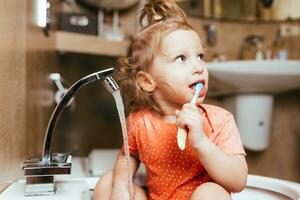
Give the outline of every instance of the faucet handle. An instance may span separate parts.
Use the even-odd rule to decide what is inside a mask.
[[[55,101],[57,105],[58,104],[66,93],[68,89],[64,87],[62,82],[63,80],[63,79],[59,73],[50,73],[49,75],[49,79],[53,81],[54,82],[58,89],[59,90],[55,93],[54,98]],[[69,106],[75,102],[73,97],[70,101],[67,106]]]
[[[50,74],[49,75],[49,79],[53,81],[57,87],[58,89],[61,93],[65,93],[67,89],[65,88],[64,87],[62,83],[62,79],[60,74],[58,73],[52,73]]]

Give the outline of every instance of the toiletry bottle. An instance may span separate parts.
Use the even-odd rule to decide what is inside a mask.
[[[285,60],[288,59],[288,54],[287,45],[285,39],[283,38],[280,30],[278,30],[277,35],[274,40],[272,46],[273,55],[273,59]]]
[[[264,58],[262,48],[262,43],[260,42],[259,41],[256,45],[255,60],[263,60]]]

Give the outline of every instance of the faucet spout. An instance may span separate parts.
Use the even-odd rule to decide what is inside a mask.
[[[108,68],[108,69],[97,72],[89,75],[79,80],[69,88],[69,89],[56,107],[52,114],[48,124],[44,140],[44,147],[43,151],[42,160],[43,165],[50,165],[51,161],[51,151],[53,134],[58,120],[62,112],[72,98],[83,86],[87,85],[92,82],[102,79],[106,82],[109,82],[109,84],[113,89],[118,88],[118,86],[111,76],[113,74],[114,70],[113,68]],[[108,85],[108,83],[104,84]]]
[[[107,76],[104,80],[104,85],[109,92],[112,93],[119,89],[119,87],[115,80],[110,76]]]

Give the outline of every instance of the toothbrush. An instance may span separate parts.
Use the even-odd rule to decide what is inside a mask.
[[[177,139],[178,147],[182,150],[184,150],[186,145],[187,130],[184,128],[179,127],[177,133]],[[196,104],[196,102],[198,98],[203,87],[203,83],[197,83],[195,89],[195,93],[191,101],[192,104]]]

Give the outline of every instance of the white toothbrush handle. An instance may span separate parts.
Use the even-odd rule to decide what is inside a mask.
[[[184,150],[186,145],[187,132],[188,131],[184,128],[179,127],[177,133],[177,139],[178,147],[182,150]]]
[[[197,100],[199,95],[194,95],[191,101],[192,104],[196,104]]]
[[[177,133],[177,139],[178,147],[182,150],[184,150],[186,145],[187,132],[186,128],[183,128],[179,127]],[[196,91],[191,101],[192,104],[196,104],[198,98],[200,94],[201,89],[203,87],[201,87],[197,89],[196,90]]]
[[[196,104],[198,98],[200,94],[202,87],[197,89],[196,90],[196,91],[191,101],[192,104]]]

